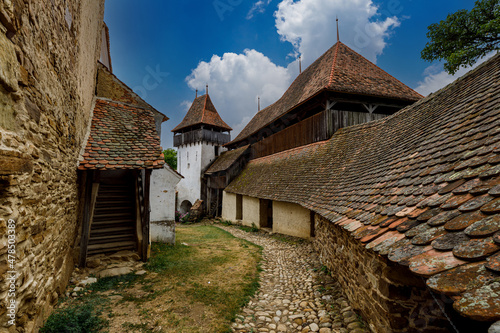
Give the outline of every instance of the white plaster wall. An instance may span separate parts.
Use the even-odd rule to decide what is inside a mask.
[[[179,207],[184,200],[190,201],[192,205],[200,198],[201,186],[201,159],[202,147],[201,143],[183,145],[178,147],[178,170],[184,177],[177,186],[178,196],[178,205]]]
[[[150,196],[151,213],[150,216],[151,222],[168,221],[175,221],[175,188],[176,186],[182,178],[180,175],[175,172],[166,164],[163,169],[156,169],[152,171],[151,179]]]
[[[178,147],[178,170],[185,178],[180,181],[177,187],[178,195],[178,209],[184,200],[188,200],[193,204],[200,198],[201,190],[201,180],[202,174],[215,159],[215,146],[212,144],[204,142],[198,142],[200,143],[183,145]],[[222,151],[222,147],[220,147],[218,151]]]
[[[237,195],[235,194],[224,191],[223,193],[222,212],[221,216],[223,220],[236,221],[236,199]]]
[[[260,228],[260,200],[257,198],[247,196],[243,196],[242,203],[242,224],[248,226],[252,226],[253,223]]]
[[[299,205],[293,203],[273,201],[273,232],[293,236],[304,238],[310,238],[311,228],[310,211]]]

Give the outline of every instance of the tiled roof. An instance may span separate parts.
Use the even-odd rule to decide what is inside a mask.
[[[408,267],[414,273],[427,279],[428,286],[437,292],[455,296],[454,308],[462,315],[478,320],[492,321],[500,319],[500,297],[494,297],[500,290],[500,166],[500,54],[442,90],[382,120],[339,130],[330,140],[309,145],[251,161],[237,179],[227,187],[225,191],[261,198],[297,203],[320,214],[336,225],[350,231],[353,237],[365,244],[366,248]]]
[[[186,115],[180,124],[173,129],[172,132],[177,132],[181,130],[192,126],[199,125],[209,125],[222,130],[227,131],[232,130],[221,118],[211,100],[208,94],[206,94],[196,98],[193,102],[191,106]]]
[[[373,96],[413,102],[419,100],[422,96],[387,73],[339,41],[298,76],[281,98],[277,102],[258,112],[248,124],[232,142],[233,143],[240,141],[257,132],[262,128],[271,123],[302,103],[325,90],[344,93]]]
[[[226,170],[232,166],[242,155],[246,153],[246,152],[250,145],[247,145],[231,151],[227,151],[221,154],[207,170],[205,173],[210,174]]]
[[[150,169],[163,167],[164,162],[160,139],[156,131],[153,111],[112,101],[97,99],[92,120],[90,134],[82,160],[79,165],[79,170],[92,169],[106,170],[119,169]]]

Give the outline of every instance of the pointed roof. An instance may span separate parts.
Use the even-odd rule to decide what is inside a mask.
[[[385,98],[406,101],[412,103],[422,98],[422,96],[351,49],[341,42],[338,42],[327,51],[298,76],[288,89],[278,101],[257,113],[254,117],[240,133],[230,144],[240,141],[255,133],[299,105],[323,91],[327,91]]]
[[[188,127],[199,125],[207,125],[215,127],[221,129],[225,131],[230,131],[233,129],[227,125],[221,118],[211,100],[209,95],[205,94],[196,98],[195,99],[192,104],[186,115],[179,125],[174,128],[171,132],[177,132]]]

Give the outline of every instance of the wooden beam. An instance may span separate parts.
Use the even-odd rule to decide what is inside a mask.
[[[144,193],[143,192],[144,200],[143,202],[144,206],[144,213],[142,230],[143,234],[142,251],[143,261],[147,261],[150,255],[150,187],[151,175],[152,169],[145,169],[145,180],[143,185]]]
[[[84,199],[84,205],[82,219],[81,223],[82,225],[80,246],[79,267],[85,267],[86,263],[87,252],[90,230],[90,212],[92,189],[92,185],[93,171],[85,171],[83,182],[85,187],[84,192],[85,192]]]

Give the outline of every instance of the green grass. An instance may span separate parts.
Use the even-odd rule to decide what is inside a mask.
[[[252,222],[252,226],[239,226],[239,230],[240,229],[247,232],[257,232],[259,231],[259,227],[258,229],[257,226],[253,223]]]
[[[104,300],[98,297],[89,297],[84,303],[74,302],[67,307],[55,310],[48,318],[44,326],[40,330],[41,333],[87,333],[98,332],[108,326],[107,320],[103,319],[101,315],[102,313]]]

